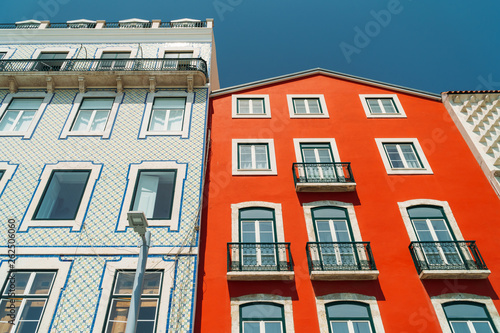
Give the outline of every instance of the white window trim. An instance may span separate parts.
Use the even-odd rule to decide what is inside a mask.
[[[95,55],[95,59],[99,59],[101,58],[103,53],[108,52],[130,52],[130,59],[136,58],[138,52],[138,48],[128,47],[106,47],[102,48],[98,48]]]
[[[443,333],[453,333],[449,325],[443,308],[443,304],[450,302],[459,301],[466,301],[485,305],[487,310],[494,325],[498,331],[500,328],[500,317],[495,306],[493,302],[489,297],[463,293],[452,293],[450,294],[445,294],[431,297],[431,302],[433,306]]]
[[[290,118],[329,118],[329,115],[325,99],[323,94],[302,94],[298,95],[294,94],[287,95],[287,99]],[[294,98],[319,99],[320,106],[323,113],[321,114],[298,114],[294,113],[294,109],[293,100]]]
[[[375,138],[376,143],[382,158],[383,163],[386,170],[388,174],[402,175],[403,174],[434,174],[419,143],[417,138]],[[413,144],[416,153],[424,168],[418,169],[412,169],[392,168],[388,157],[383,146],[387,143],[394,143]]]
[[[56,164],[46,164],[40,177],[39,182],[23,220],[19,228],[19,231],[25,231],[30,227],[71,227],[72,231],[80,231],[90,203],[90,202],[97,180],[99,179],[102,168],[102,164],[95,164],[92,162],[59,162]],[[38,220],[33,219],[35,212],[53,171],[70,170],[72,169],[79,170],[89,170],[90,174],[75,218],[74,220]]]
[[[340,156],[338,150],[335,139],[331,138],[294,138],[293,140],[296,158],[296,159],[298,163],[302,163],[303,161],[301,149],[301,144],[304,143],[326,143],[330,144],[332,154],[335,162],[341,162]]]
[[[145,111],[143,117],[139,134],[139,138],[142,139],[146,138],[146,136],[168,136],[179,135],[183,138],[187,138],[189,136],[189,132],[191,119],[192,108],[194,101],[194,93],[190,93],[181,91],[159,91],[155,93],[149,93],[146,100],[146,104]],[[186,101],[183,118],[182,129],[181,131],[149,131],[148,128],[150,123],[154,100],[157,97],[177,97],[186,98]]]
[[[277,175],[276,157],[275,155],[274,140],[272,139],[232,139],[232,175]],[[238,169],[238,144],[268,144],[269,160],[269,169],[242,170]]]
[[[119,107],[123,100],[123,93],[119,93],[102,91],[96,91],[94,92],[78,93],[76,97],[72,107],[69,115],[63,127],[63,128],[59,138],[64,139],[70,136],[100,136],[105,139],[109,138],[114,124]],[[80,107],[83,99],[90,97],[114,97],[114,101],[111,109],[108,115],[108,119],[105,126],[104,130],[99,132],[97,131],[93,132],[81,131],[71,131],[71,128],[73,125],[79,112]]]
[[[308,237],[309,242],[318,242],[314,229],[314,225],[312,215],[312,209],[318,207],[335,207],[342,208],[346,209],[350,224],[352,232],[353,241],[361,243],[362,239],[354,208],[353,204],[339,201],[333,201],[327,200],[325,201],[317,201],[303,204],[304,213]]]
[[[337,293],[321,296],[317,296],[316,299],[317,311],[321,333],[329,333],[329,324],[327,320],[325,304],[330,303],[337,301],[353,301],[368,304],[370,309],[372,319],[375,330],[376,331],[372,333],[385,333],[376,297],[352,293]]]
[[[68,275],[72,265],[72,261],[67,259],[40,257],[19,257],[16,259],[15,270],[22,270],[36,271],[43,270],[58,270],[52,285],[51,291],[48,297],[42,317],[39,324],[38,332],[48,332],[51,327],[52,320],[55,314],[59,298],[62,291],[65,287]],[[9,275],[10,268],[7,260],[3,260],[0,265],[0,281],[5,281]]]
[[[156,227],[170,227],[170,231],[177,231],[179,228],[181,202],[183,195],[184,182],[186,178],[187,164],[183,164],[170,161],[158,162],[144,161],[138,164],[131,164],[129,167],[129,171],[127,177],[127,185],[118,222],[117,231],[125,231],[129,226],[127,218],[127,213],[130,209],[131,204],[133,197],[139,171],[152,169],[157,170],[165,169],[177,170],[174,191],[174,197],[172,207],[171,218],[167,220],[148,220],[148,225]]]
[[[292,300],[291,297],[286,297],[277,295],[267,294],[253,294],[237,297],[231,297],[231,333],[240,333],[240,306],[248,303],[261,302],[268,302],[283,305],[284,310],[285,322],[285,329],[287,333],[294,333],[293,314]]]
[[[243,95],[232,95],[232,118],[271,118],[271,112],[269,95],[247,95],[241,94]],[[264,99],[264,114],[237,114],[238,107],[237,103],[238,99]]]
[[[12,178],[18,166],[17,164],[11,164],[8,162],[0,162],[0,170],[4,170],[4,173],[0,180],[0,196],[1,196],[7,184]]]
[[[277,238],[276,242],[282,243],[285,242],[283,221],[283,217],[281,204],[277,203],[273,203],[260,201],[249,201],[235,204],[231,204],[231,240],[236,243],[240,241],[239,234],[240,230],[239,219],[239,210],[246,208],[255,208],[262,207],[272,209],[274,210],[275,222],[276,234]]]
[[[4,60],[10,59],[10,58],[14,53],[17,50],[15,49],[2,47],[1,49],[0,47],[0,52],[4,52],[7,54],[1,59]]]
[[[41,53],[49,53],[64,52],[68,52],[66,59],[72,59],[76,52],[78,48],[74,47],[75,48],[65,47],[49,47],[45,48],[37,48],[33,54],[31,59],[38,59]]]
[[[457,223],[453,215],[450,207],[447,201],[441,201],[429,199],[416,199],[402,202],[398,202],[399,209],[409,236],[411,242],[415,242],[419,241],[417,236],[412,225],[407,209],[414,206],[425,205],[429,205],[438,207],[443,209],[443,210],[452,232],[457,240],[458,241],[463,241],[464,239],[459,228]]]
[[[137,270],[137,258],[125,258],[121,257],[119,261],[106,261],[106,264],[100,287],[101,293],[95,318],[95,326],[92,331],[95,332],[102,332],[106,323],[107,319],[109,304],[116,272],[120,270]],[[167,261],[161,258],[151,257],[151,254],[146,263],[146,270],[163,270],[161,286],[160,305],[158,310],[158,314],[169,314],[169,305],[170,295],[174,286],[173,275],[170,273],[175,271],[175,261]],[[157,319],[156,328],[157,333],[166,333],[168,315],[158,315]]]
[[[160,48],[159,46],[157,58],[164,58],[164,54],[167,53],[173,53],[180,52],[178,53],[187,52],[192,52],[193,56],[191,57],[195,58],[199,58],[200,56],[200,49],[192,47],[180,46],[181,47],[165,46],[161,46]]]
[[[396,94],[359,94],[360,99],[367,118],[407,118],[406,114]],[[394,102],[397,109],[400,112],[396,114],[389,113],[372,114],[366,100],[369,98],[391,98]]]
[[[31,122],[28,128],[25,132],[17,131],[0,131],[0,136],[21,136],[25,139],[30,139],[33,133],[39,122],[41,117],[47,106],[50,102],[52,98],[53,94],[52,93],[38,92],[20,92],[13,94],[8,94],[5,98],[0,108],[0,119],[2,118],[13,98],[44,98],[39,108],[35,113]]]

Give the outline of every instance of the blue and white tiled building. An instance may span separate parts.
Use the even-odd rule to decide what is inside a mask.
[[[0,27],[0,237],[2,244],[0,275],[2,290],[0,314],[0,332],[124,332],[134,273],[137,265],[139,236],[128,227],[127,211],[144,211],[152,234],[137,332],[191,332],[193,327],[198,253],[198,226],[201,212],[207,136],[208,95],[212,89],[218,89],[218,82],[212,20],[201,21],[186,19],[168,22],[133,19],[115,22],[81,20],[58,24],[30,20]]]

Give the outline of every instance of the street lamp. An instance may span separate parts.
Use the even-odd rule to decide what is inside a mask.
[[[141,300],[145,270],[150,244],[151,233],[147,230],[148,224],[146,216],[143,212],[132,211],[127,213],[127,218],[130,226],[138,233],[141,238],[140,250],[136,272],[134,280],[133,289],[126,327],[125,333],[135,333],[137,324]]]

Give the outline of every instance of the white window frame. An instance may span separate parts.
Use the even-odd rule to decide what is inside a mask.
[[[107,323],[107,312],[111,298],[112,288],[115,277],[117,271],[122,270],[137,270],[137,258],[132,258],[120,257],[119,261],[111,260],[106,261],[106,265],[101,283],[102,288],[100,297],[98,302],[98,306],[95,318],[95,325],[92,332],[103,332],[104,328]],[[160,305],[158,310],[158,314],[169,314],[169,306],[170,296],[174,287],[174,277],[170,273],[175,271],[176,267],[174,260],[166,260],[161,257],[155,257],[150,254],[146,264],[146,270],[163,270],[161,286]],[[157,333],[166,333],[168,315],[158,315],[157,319],[156,328]]]
[[[180,136],[183,138],[188,138],[189,134],[192,110],[194,102],[194,93],[190,93],[181,91],[159,91],[155,93],[149,93],[146,100],[146,105],[143,117],[139,134],[139,138],[143,139],[149,136]],[[154,100],[156,97],[173,97],[186,98],[186,100],[183,118],[182,131],[152,131],[148,130],[150,124]]]
[[[232,175],[277,175],[277,171],[274,141],[273,139],[232,139]],[[240,144],[267,144],[268,148],[269,158],[269,169],[242,170],[238,168],[238,160],[239,150],[238,148]]]
[[[242,94],[240,95],[232,95],[232,118],[271,118],[271,112],[269,95],[260,95],[250,94],[248,95]],[[238,99],[264,99],[264,114],[237,114],[238,108]]]
[[[329,118],[329,115],[325,99],[323,94],[287,94],[287,99],[290,118]],[[319,114],[296,114],[294,111],[293,98],[304,99],[318,99],[320,104],[321,109],[323,113]]]
[[[237,297],[232,297],[230,302],[231,310],[231,333],[240,333],[240,306],[248,303],[263,302],[273,303],[278,304],[283,306],[284,310],[285,329],[287,333],[294,333],[293,314],[292,300],[291,297],[286,297],[277,295],[267,294],[253,294]]]
[[[448,322],[448,320],[444,311],[443,304],[450,302],[459,301],[465,301],[485,305],[487,310],[494,325],[497,330],[500,330],[500,317],[495,306],[493,302],[489,297],[463,293],[451,293],[431,297],[431,302],[433,306],[443,333],[453,333]]]
[[[360,99],[367,118],[407,118],[406,114],[398,98],[397,94],[359,94]],[[399,113],[385,113],[377,114],[371,113],[370,107],[368,106],[367,99],[380,99],[383,98],[388,98],[392,99]]]
[[[12,94],[8,94],[5,98],[0,108],[0,118],[1,120],[7,110],[13,98],[43,98],[41,105],[35,113],[27,130],[23,132],[21,131],[0,131],[0,136],[21,136],[25,139],[29,139],[32,137],[33,133],[39,122],[41,117],[52,98],[53,93],[38,92],[20,92]]]
[[[124,47],[121,46],[117,47],[110,47],[98,48],[96,51],[94,59],[101,59],[103,53],[112,52],[130,52],[130,56],[129,59],[135,59],[137,55],[138,51],[138,47],[135,48],[131,47]],[[96,62],[94,65],[95,68],[98,68],[101,64],[101,62]],[[109,70],[114,70],[114,63],[112,68]],[[119,59],[122,60],[127,60],[125,59]]]
[[[120,104],[123,102],[124,94],[120,93],[101,91],[96,91],[94,92],[78,93],[75,99],[68,117],[63,127],[60,137],[62,140],[70,136],[100,136],[104,139],[108,139],[110,136]],[[115,98],[111,109],[108,115],[108,119],[105,127],[103,131],[96,131],[92,132],[84,131],[72,131],[71,129],[79,113],[82,101],[86,98]]]
[[[164,58],[165,53],[175,53],[192,52],[193,56],[191,57],[195,58],[199,58],[200,56],[200,50],[199,48],[180,46],[182,47],[165,46],[161,46],[160,48],[159,46],[157,58]]]
[[[240,242],[240,231],[239,210],[246,208],[268,208],[274,210],[275,221],[276,235],[277,237],[276,242],[281,243],[285,242],[283,221],[283,217],[281,204],[261,201],[249,201],[235,204],[231,204],[231,241],[235,243]]]
[[[170,231],[177,231],[179,228],[181,211],[180,211],[183,194],[184,184],[186,178],[187,168],[187,164],[183,164],[171,161],[154,162],[150,161],[144,161],[138,164],[130,164],[127,179],[127,184],[119,218],[117,227],[117,231],[125,231],[129,225],[127,218],[127,214],[130,210],[131,203],[134,196],[135,188],[139,171],[150,170],[176,170],[176,176],[174,192],[174,196],[172,204],[171,219],[148,220],[148,225],[151,227],[170,227]]]
[[[363,303],[369,305],[371,316],[375,330],[376,331],[372,333],[384,333],[385,331],[383,325],[381,316],[377,300],[374,296],[368,296],[360,294],[350,293],[335,293],[322,296],[317,296],[316,301],[317,311],[320,329],[320,333],[329,333],[329,323],[327,319],[326,310],[325,305],[336,301],[342,302],[343,301],[351,301]]]
[[[17,164],[11,164],[8,162],[0,162],[0,170],[4,171],[3,175],[0,179],[0,196],[1,196],[7,184],[12,178],[18,166]]]
[[[434,174],[419,143],[417,138],[375,138],[375,141],[381,155],[384,166],[386,170],[387,174],[393,174],[397,175],[408,174]],[[419,159],[423,167],[418,169],[412,168],[392,168],[388,157],[383,145],[388,143],[393,143],[412,144]]]
[[[55,314],[59,299],[62,292],[65,289],[67,280],[72,264],[72,259],[60,259],[58,255],[56,258],[50,257],[34,257],[18,257],[16,260],[15,269],[18,270],[35,271],[52,270],[57,271],[51,290],[46,302],[43,314],[39,323],[38,332],[49,332],[52,325],[52,320]],[[0,261],[0,281],[4,281],[8,278],[10,270],[8,260]]]
[[[318,143],[322,144],[326,143],[330,145],[333,158],[336,163],[341,162],[340,156],[338,150],[335,139],[331,138],[294,138],[293,140],[296,159],[297,163],[302,163],[303,161],[301,148],[301,144],[306,143]]]
[[[56,164],[46,164],[40,176],[38,185],[34,193],[18,231],[25,231],[30,227],[71,227],[71,231],[80,231],[89,206],[92,195],[94,191],[97,180],[99,179],[102,168],[102,164],[95,164],[92,162],[59,162]],[[37,207],[41,199],[48,184],[52,172],[57,171],[72,170],[70,169],[81,170],[89,170],[90,174],[74,220],[42,220],[33,218]]]
[[[1,49],[0,47],[0,52],[5,52],[6,54],[2,59],[2,60],[6,60],[11,58],[11,57],[14,53],[17,50],[10,48],[2,47]]]
[[[33,54],[31,59],[38,59],[41,53],[57,53],[68,52],[66,58],[67,59],[72,59],[75,54],[78,48],[62,47],[49,47],[45,48],[37,48]]]

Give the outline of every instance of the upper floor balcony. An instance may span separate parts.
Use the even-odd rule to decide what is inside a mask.
[[[208,81],[207,62],[200,58],[132,58],[130,59],[15,59],[0,60],[0,87],[8,88],[13,92],[20,88],[45,88],[50,92],[59,87],[70,88],[77,88],[84,91],[88,87],[98,88],[103,87],[117,87],[118,92],[125,87],[135,88],[140,87],[149,87],[152,91],[158,86],[186,86],[191,89],[195,86],[204,86]]]
[[[440,241],[438,242],[412,242],[409,246],[414,263],[421,279],[483,279],[488,277],[490,273],[474,241]]]
[[[308,242],[306,246],[306,250],[311,280],[373,280],[377,278],[379,273],[376,267],[369,242]]]
[[[346,163],[336,163],[294,163],[292,168],[295,186],[297,192],[348,192],[355,191],[356,186],[349,161]]]
[[[293,265],[293,260],[290,251],[290,243],[228,243],[227,248],[227,267],[228,271],[227,276],[227,280],[245,280],[249,281],[256,280],[291,280],[294,278]]]

